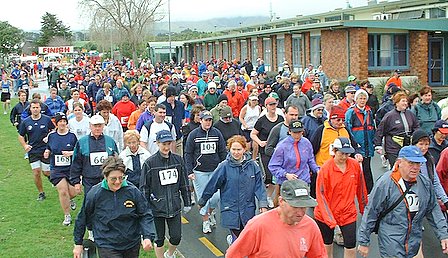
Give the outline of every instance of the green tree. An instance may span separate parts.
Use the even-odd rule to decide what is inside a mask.
[[[61,39],[67,43],[71,43],[73,36],[69,26],[65,26],[62,21],[57,18],[56,15],[46,12],[42,17],[41,25],[40,36],[36,43],[39,46],[49,46],[52,42],[56,42],[61,43]]]
[[[8,22],[4,21],[0,21],[0,55],[3,56],[16,52],[19,47],[19,45],[22,41],[23,39],[23,32],[19,29],[9,24]]]

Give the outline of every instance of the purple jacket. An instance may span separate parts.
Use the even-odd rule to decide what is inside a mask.
[[[138,130],[140,132],[144,124],[148,121],[152,121],[154,117],[148,110],[145,110],[140,116],[138,120],[137,119],[136,130]]]
[[[298,169],[296,167],[296,154],[294,150],[294,140],[291,135],[289,136],[280,142],[279,142],[270,160],[268,167],[274,177],[275,176],[277,179],[277,184],[282,184],[286,179],[286,173],[290,173],[298,175],[298,178],[310,184],[310,170],[316,174],[320,168],[316,164],[312,146],[309,140],[304,137],[301,138],[298,143],[298,147],[300,155],[300,165]]]

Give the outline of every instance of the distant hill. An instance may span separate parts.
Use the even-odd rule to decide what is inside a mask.
[[[249,17],[240,17],[220,18],[216,18],[207,20],[197,21],[175,21],[171,22],[171,31],[177,33],[182,31],[186,29],[196,30],[202,32],[212,32],[234,28],[241,27],[265,23],[269,22],[269,16],[251,16]],[[154,26],[154,34],[161,34],[168,33],[168,22],[157,22]]]

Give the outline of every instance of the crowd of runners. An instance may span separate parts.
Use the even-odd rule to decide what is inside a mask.
[[[424,257],[421,250],[423,218],[427,218],[441,244],[441,253],[448,253],[448,228],[445,216],[448,205],[448,121],[448,102],[444,100],[437,103],[433,100],[433,90],[425,85],[417,92],[410,92],[402,83],[400,70],[395,70],[385,85],[373,85],[366,79],[350,75],[345,83],[328,77],[323,67],[310,64],[302,74],[295,73],[285,61],[282,70],[270,77],[260,57],[254,65],[249,61],[211,59],[207,61],[170,63],[152,63],[148,60],[133,61],[125,59],[113,62],[95,63],[80,58],[65,66],[50,66],[45,70],[50,94],[42,97],[37,91],[32,64],[21,63],[2,68],[2,100],[4,113],[9,115],[32,170],[39,201],[47,199],[41,179],[46,177],[56,187],[64,217],[62,224],[66,226],[74,223],[74,257],[81,257],[85,232],[95,244],[101,257],[138,257],[140,246],[147,251],[154,248],[157,257],[175,257],[182,237],[181,215],[190,211],[192,205],[198,205],[204,235],[212,232],[217,225],[216,213],[220,212],[220,225],[229,230],[227,257],[333,257],[333,241],[344,247],[344,257],[356,257],[356,249],[364,257],[368,256],[371,234],[378,233],[380,254],[385,257]],[[391,169],[375,182],[372,173],[372,158],[380,154],[383,166]],[[71,215],[77,207],[73,197],[84,194],[84,201],[75,221]],[[12,108],[10,99],[18,96],[19,102]],[[385,91],[383,96],[376,96],[375,87]],[[363,215],[361,224],[357,225],[357,211]],[[165,235],[169,235],[168,250],[164,249]]]

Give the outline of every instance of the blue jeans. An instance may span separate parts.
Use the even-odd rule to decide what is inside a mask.
[[[193,171],[195,176],[194,185],[195,190],[197,198],[200,199],[207,185],[214,173],[215,172],[207,172]],[[205,206],[200,209],[199,213],[203,216],[207,214],[209,208],[214,209],[218,207],[219,199],[220,201],[220,194],[219,189],[207,202]]]

